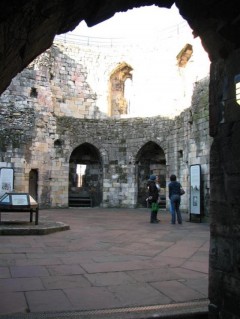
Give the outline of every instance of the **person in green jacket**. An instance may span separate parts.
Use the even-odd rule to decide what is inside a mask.
[[[156,185],[156,177],[155,175],[151,175],[149,180],[147,184],[148,190],[148,202],[150,205],[151,212],[150,219],[150,223],[157,223],[160,221],[157,219],[157,215],[159,207],[158,205],[159,191]]]

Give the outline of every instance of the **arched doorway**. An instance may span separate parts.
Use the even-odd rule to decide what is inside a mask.
[[[162,148],[154,142],[150,141],[143,146],[139,151],[136,157],[137,171],[138,190],[137,205],[141,207],[146,207],[147,205],[146,201],[147,189],[146,185],[150,175],[155,174],[158,178],[160,182],[161,191],[160,195],[161,199],[160,208],[166,208],[166,161],[164,152]]]
[[[38,198],[38,170],[36,169],[32,169],[29,173],[29,193],[37,202]]]
[[[69,164],[69,206],[79,207],[84,206],[99,206],[102,201],[102,168],[100,156],[99,152],[96,147],[88,143],[84,143],[74,149],[70,157]]]

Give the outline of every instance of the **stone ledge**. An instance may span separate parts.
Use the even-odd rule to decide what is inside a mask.
[[[39,222],[38,226],[33,223],[28,222],[18,221],[10,220],[12,221],[3,221],[0,225],[0,235],[46,235],[52,233],[66,230],[70,230],[70,226],[64,223],[60,222],[54,222],[48,221],[50,222],[43,221],[45,222]]]
[[[19,314],[14,314],[2,316],[0,314],[0,319],[40,319],[38,318],[47,319],[115,319],[161,319],[208,319],[208,311],[209,299],[204,299],[202,300],[197,300],[189,302],[170,304],[159,305],[145,306],[128,307],[124,308],[106,309],[86,311],[54,312],[37,313]]]

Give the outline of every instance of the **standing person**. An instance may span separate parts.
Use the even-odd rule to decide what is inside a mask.
[[[176,216],[177,214],[177,218],[178,224],[182,224],[182,217],[180,211],[180,210],[181,192],[180,194],[181,185],[176,179],[176,175],[172,174],[170,177],[170,182],[168,186],[169,190],[169,197],[171,204],[171,216],[172,214],[171,224],[175,224],[176,222]]]
[[[148,201],[150,205],[151,209],[150,223],[158,223],[159,221],[157,218],[158,207],[158,203],[159,191],[156,185],[156,177],[155,175],[151,175],[149,180],[147,184],[148,190]]]

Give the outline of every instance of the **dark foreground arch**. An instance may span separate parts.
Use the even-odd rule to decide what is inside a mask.
[[[55,35],[65,33],[72,30],[84,19],[90,27],[113,16],[116,12],[125,11],[137,7],[152,5],[169,8],[176,2],[182,16],[187,20],[195,35],[201,37],[204,46],[208,52],[211,60],[216,60],[221,57],[226,58],[232,51],[237,49],[240,45],[239,37],[240,23],[237,0],[227,1],[211,1],[207,0],[195,1],[180,0],[176,1],[168,0],[137,0],[117,0],[113,1],[109,0],[80,0],[71,0],[48,1],[40,0],[10,1],[4,0],[0,2],[0,19],[1,23],[0,42],[0,94],[4,91],[14,76],[23,69],[37,56],[51,46]]]

